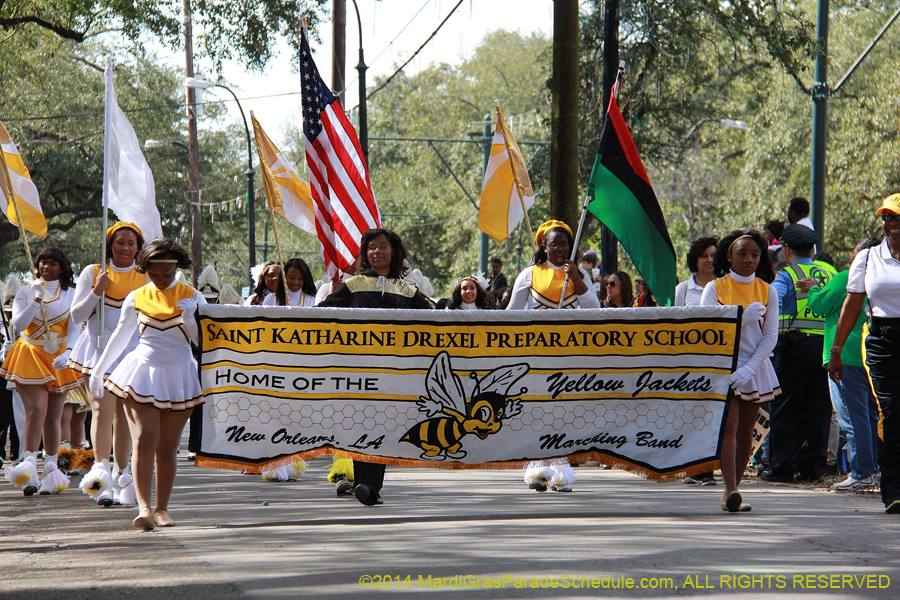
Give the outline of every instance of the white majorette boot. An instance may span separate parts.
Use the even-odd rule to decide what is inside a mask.
[[[108,459],[104,459],[100,461],[95,461],[89,472],[82,479],[79,485],[80,489],[91,498],[98,501],[102,492],[111,486],[112,481]]]
[[[68,488],[70,480],[57,466],[57,455],[45,455],[44,470],[40,480],[41,484],[39,490],[40,495],[60,494]]]
[[[36,493],[40,485],[36,463],[35,452],[26,451],[18,463],[6,469],[7,478],[11,484],[19,489],[23,490],[25,496],[30,496]]]
[[[571,492],[573,483],[577,480],[577,475],[575,471],[571,466],[565,457],[560,459],[554,459],[550,461],[550,467],[553,473],[550,479],[551,489],[558,492]]]
[[[110,477],[110,485],[101,488],[100,492],[97,498],[97,504],[102,507],[106,508],[115,504],[115,499],[118,474],[118,467],[114,464],[110,467],[107,459],[106,463],[107,469],[111,470]]]
[[[114,504],[119,505],[131,506],[138,504],[136,495],[136,491],[132,476],[130,472],[130,465],[127,465],[118,476],[115,491]]]
[[[524,471],[524,481],[528,484],[529,488],[539,492],[543,492],[547,491],[553,472],[547,461],[532,461],[527,464]]]

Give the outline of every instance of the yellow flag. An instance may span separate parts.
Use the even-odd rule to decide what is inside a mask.
[[[504,123],[502,116],[498,110],[498,123],[493,137],[490,157],[485,175],[479,210],[479,229],[498,242],[505,240],[513,231],[525,215],[523,203],[526,210],[531,208],[535,201],[527,170],[515,139]],[[516,183],[517,177],[522,187],[522,198]]]
[[[25,230],[39,237],[45,237],[47,233],[47,223],[42,211],[37,188],[32,181],[17,149],[5,127],[0,122],[0,145],[3,149],[0,153],[0,188],[0,207],[14,225],[19,225],[13,200],[14,195],[23,222],[23,226]]]
[[[288,161],[267,136],[252,113],[251,117],[259,157],[265,195],[268,208],[272,210],[300,229],[316,235],[315,216],[312,197],[308,183],[301,180],[294,165]]]

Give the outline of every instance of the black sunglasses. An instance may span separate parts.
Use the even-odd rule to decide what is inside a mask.
[[[891,213],[883,213],[881,216],[883,222],[888,223],[886,222],[896,221],[900,222],[900,215]]]

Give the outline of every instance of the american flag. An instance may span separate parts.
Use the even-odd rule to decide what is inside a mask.
[[[305,147],[318,236],[323,246],[323,255],[330,278],[336,279],[339,271],[346,272],[358,257],[360,236],[369,229],[380,227],[380,216],[357,135],[340,105],[321,78],[310,51],[307,27],[303,24],[300,57],[300,71],[302,80],[303,129],[305,136]]]

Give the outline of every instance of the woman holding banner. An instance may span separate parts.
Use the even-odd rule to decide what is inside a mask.
[[[358,274],[341,283],[318,307],[388,308],[395,309],[432,309],[431,304],[418,290],[416,286],[403,278],[408,272],[408,253],[400,237],[393,231],[381,228],[367,230],[362,236],[359,246],[360,252],[357,262]],[[383,485],[385,465],[353,460],[354,481],[354,495],[363,505],[383,504],[380,494]]]
[[[578,267],[571,257],[574,242],[571,229],[564,222],[552,220],[540,225],[535,234],[535,244],[538,248],[533,257],[533,266],[522,271],[515,281],[510,302],[505,310],[539,309],[575,308],[600,308],[600,303],[593,285],[586,272]],[[570,492],[577,476],[567,460],[563,458],[550,461],[536,461],[525,466],[524,479],[530,488],[542,493],[549,488],[559,492]],[[565,300],[561,303],[564,286],[566,291]]]
[[[133,523],[135,527],[146,530],[175,525],[167,511],[176,472],[178,447],[184,427],[194,407],[203,403],[196,362],[191,354],[191,342],[197,343],[199,331],[195,316],[196,305],[207,303],[200,292],[176,280],[176,270],[190,267],[189,254],[173,240],[157,239],[145,245],[137,257],[137,271],[148,276],[150,283],[129,294],[124,301],[118,325],[90,377],[90,392],[96,398],[102,397],[105,388],[123,400],[134,447],[134,474],[139,512]],[[156,464],[156,506],[152,513],[150,507],[154,460]],[[140,325],[138,345],[130,353],[127,349]],[[118,361],[105,384],[103,374]]]
[[[57,494],[68,488],[69,479],[57,468],[57,450],[60,444],[60,420],[68,391],[78,386],[79,381],[75,373],[67,367],[67,361],[78,329],[70,311],[75,292],[71,262],[60,249],[52,248],[41,251],[34,264],[38,278],[17,292],[14,300],[11,320],[13,327],[23,333],[10,350],[0,371],[0,376],[14,382],[25,407],[24,452],[20,463],[8,471],[8,479],[28,497],[38,492],[42,495]],[[44,471],[39,480],[37,475],[36,456],[43,435],[44,446]]]
[[[144,243],[141,229],[133,223],[119,222],[107,229],[106,265],[88,265],[79,277],[71,313],[76,322],[87,322],[73,349],[69,362],[69,368],[82,375],[86,385],[98,360],[104,348],[98,343],[100,304],[102,297],[103,337],[115,330],[123,303],[129,293],[147,284],[147,276],[136,271],[134,260]],[[92,415],[91,436],[95,461],[90,471],[82,478],[79,487],[100,506],[107,507],[113,504],[136,504],[136,499],[130,467],[131,441],[122,401],[107,391],[98,399],[89,394]],[[135,348],[139,339],[134,334],[127,347],[128,353]],[[115,459],[112,471],[108,460],[112,449]],[[112,366],[101,375],[108,377]]]
[[[705,286],[700,305],[738,305],[744,307],[737,369],[730,377],[731,388],[726,405],[727,414],[721,443],[720,462],[725,488],[721,503],[721,509],[730,512],[745,512],[751,510],[751,506],[742,502],[738,484],[749,461],[752,445],[751,435],[758,414],[759,404],[769,401],[782,392],[769,357],[777,343],[778,321],[778,295],[770,285],[775,277],[767,250],[768,244],[760,232],[750,229],[738,229],[728,234],[720,241],[714,256],[714,273],[719,278]]]

